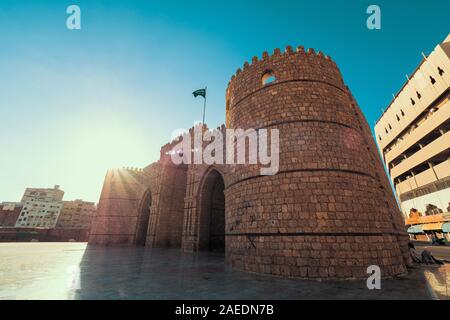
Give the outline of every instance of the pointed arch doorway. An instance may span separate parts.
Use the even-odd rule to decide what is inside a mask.
[[[204,250],[218,252],[225,252],[225,193],[224,195],[225,186],[223,178],[221,173],[214,169],[210,170],[212,171],[207,172],[201,187],[200,208],[199,244],[199,250]]]
[[[151,193],[148,189],[145,193],[143,198],[139,207],[139,214],[137,222],[136,230],[135,243],[136,246],[145,246],[149,225],[150,212],[152,203]]]

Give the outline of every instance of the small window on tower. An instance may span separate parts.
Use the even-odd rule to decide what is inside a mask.
[[[417,98],[420,99],[421,99],[421,94],[417,91],[416,90]]]
[[[403,110],[401,108],[400,112],[401,110],[401,115],[404,116],[405,116],[405,114]]]
[[[411,102],[413,106],[415,105],[415,101],[411,98]]]
[[[439,67],[437,67],[439,75],[442,76],[443,76],[444,72],[444,70]]]
[[[272,83],[276,81],[276,78],[273,72],[274,71],[268,70],[266,71],[265,71],[262,77],[262,84],[265,85]]]
[[[397,115],[396,114],[397,121],[400,121],[400,117]]]

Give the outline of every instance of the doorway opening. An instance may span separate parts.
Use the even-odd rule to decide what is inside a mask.
[[[138,218],[137,225],[135,241],[135,246],[145,246],[149,225],[150,212],[152,201],[152,199],[150,191],[146,191],[142,200],[140,207],[140,213]]]
[[[203,184],[201,196],[200,227],[199,249],[217,252],[225,252],[225,198],[224,191],[225,187],[222,175],[217,170],[211,170],[206,176]]]

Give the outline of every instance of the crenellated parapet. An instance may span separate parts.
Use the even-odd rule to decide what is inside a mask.
[[[229,82],[226,93],[226,104],[227,110],[237,105],[243,99],[250,95],[254,92],[280,83],[292,81],[313,81],[326,83],[339,88],[345,91],[345,86],[338,68],[336,64],[329,56],[310,48],[305,51],[304,47],[300,46],[293,50],[292,46],[287,46],[283,53],[278,47],[274,51],[270,56],[267,51],[263,53],[261,59],[255,56],[250,63],[246,61],[242,68],[238,69]],[[271,75],[276,79],[269,84],[264,84],[263,80],[266,75]]]

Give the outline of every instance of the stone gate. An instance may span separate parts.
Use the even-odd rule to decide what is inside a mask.
[[[260,165],[239,165],[173,164],[170,153],[180,141],[175,140],[161,148],[160,160],[143,169],[118,169],[108,171],[98,207],[98,213],[91,230],[90,243],[104,245],[145,245],[149,247],[176,247],[186,251],[207,250],[225,251],[225,261],[233,267],[247,271],[288,277],[329,279],[362,278],[367,276],[366,271],[369,265],[379,265],[385,277],[404,274],[409,263],[407,246],[408,238],[403,221],[381,162],[369,126],[351,93],[344,83],[338,67],[329,57],[310,49],[306,52],[301,46],[294,50],[289,45],[283,53],[277,48],[271,56],[266,51],[260,59],[255,57],[233,76],[226,91],[226,128],[257,129],[275,128],[279,130],[280,142],[280,168],[277,174],[268,176],[260,175]],[[223,126],[216,129],[223,132],[227,129]],[[205,125],[201,130],[209,130]]]

